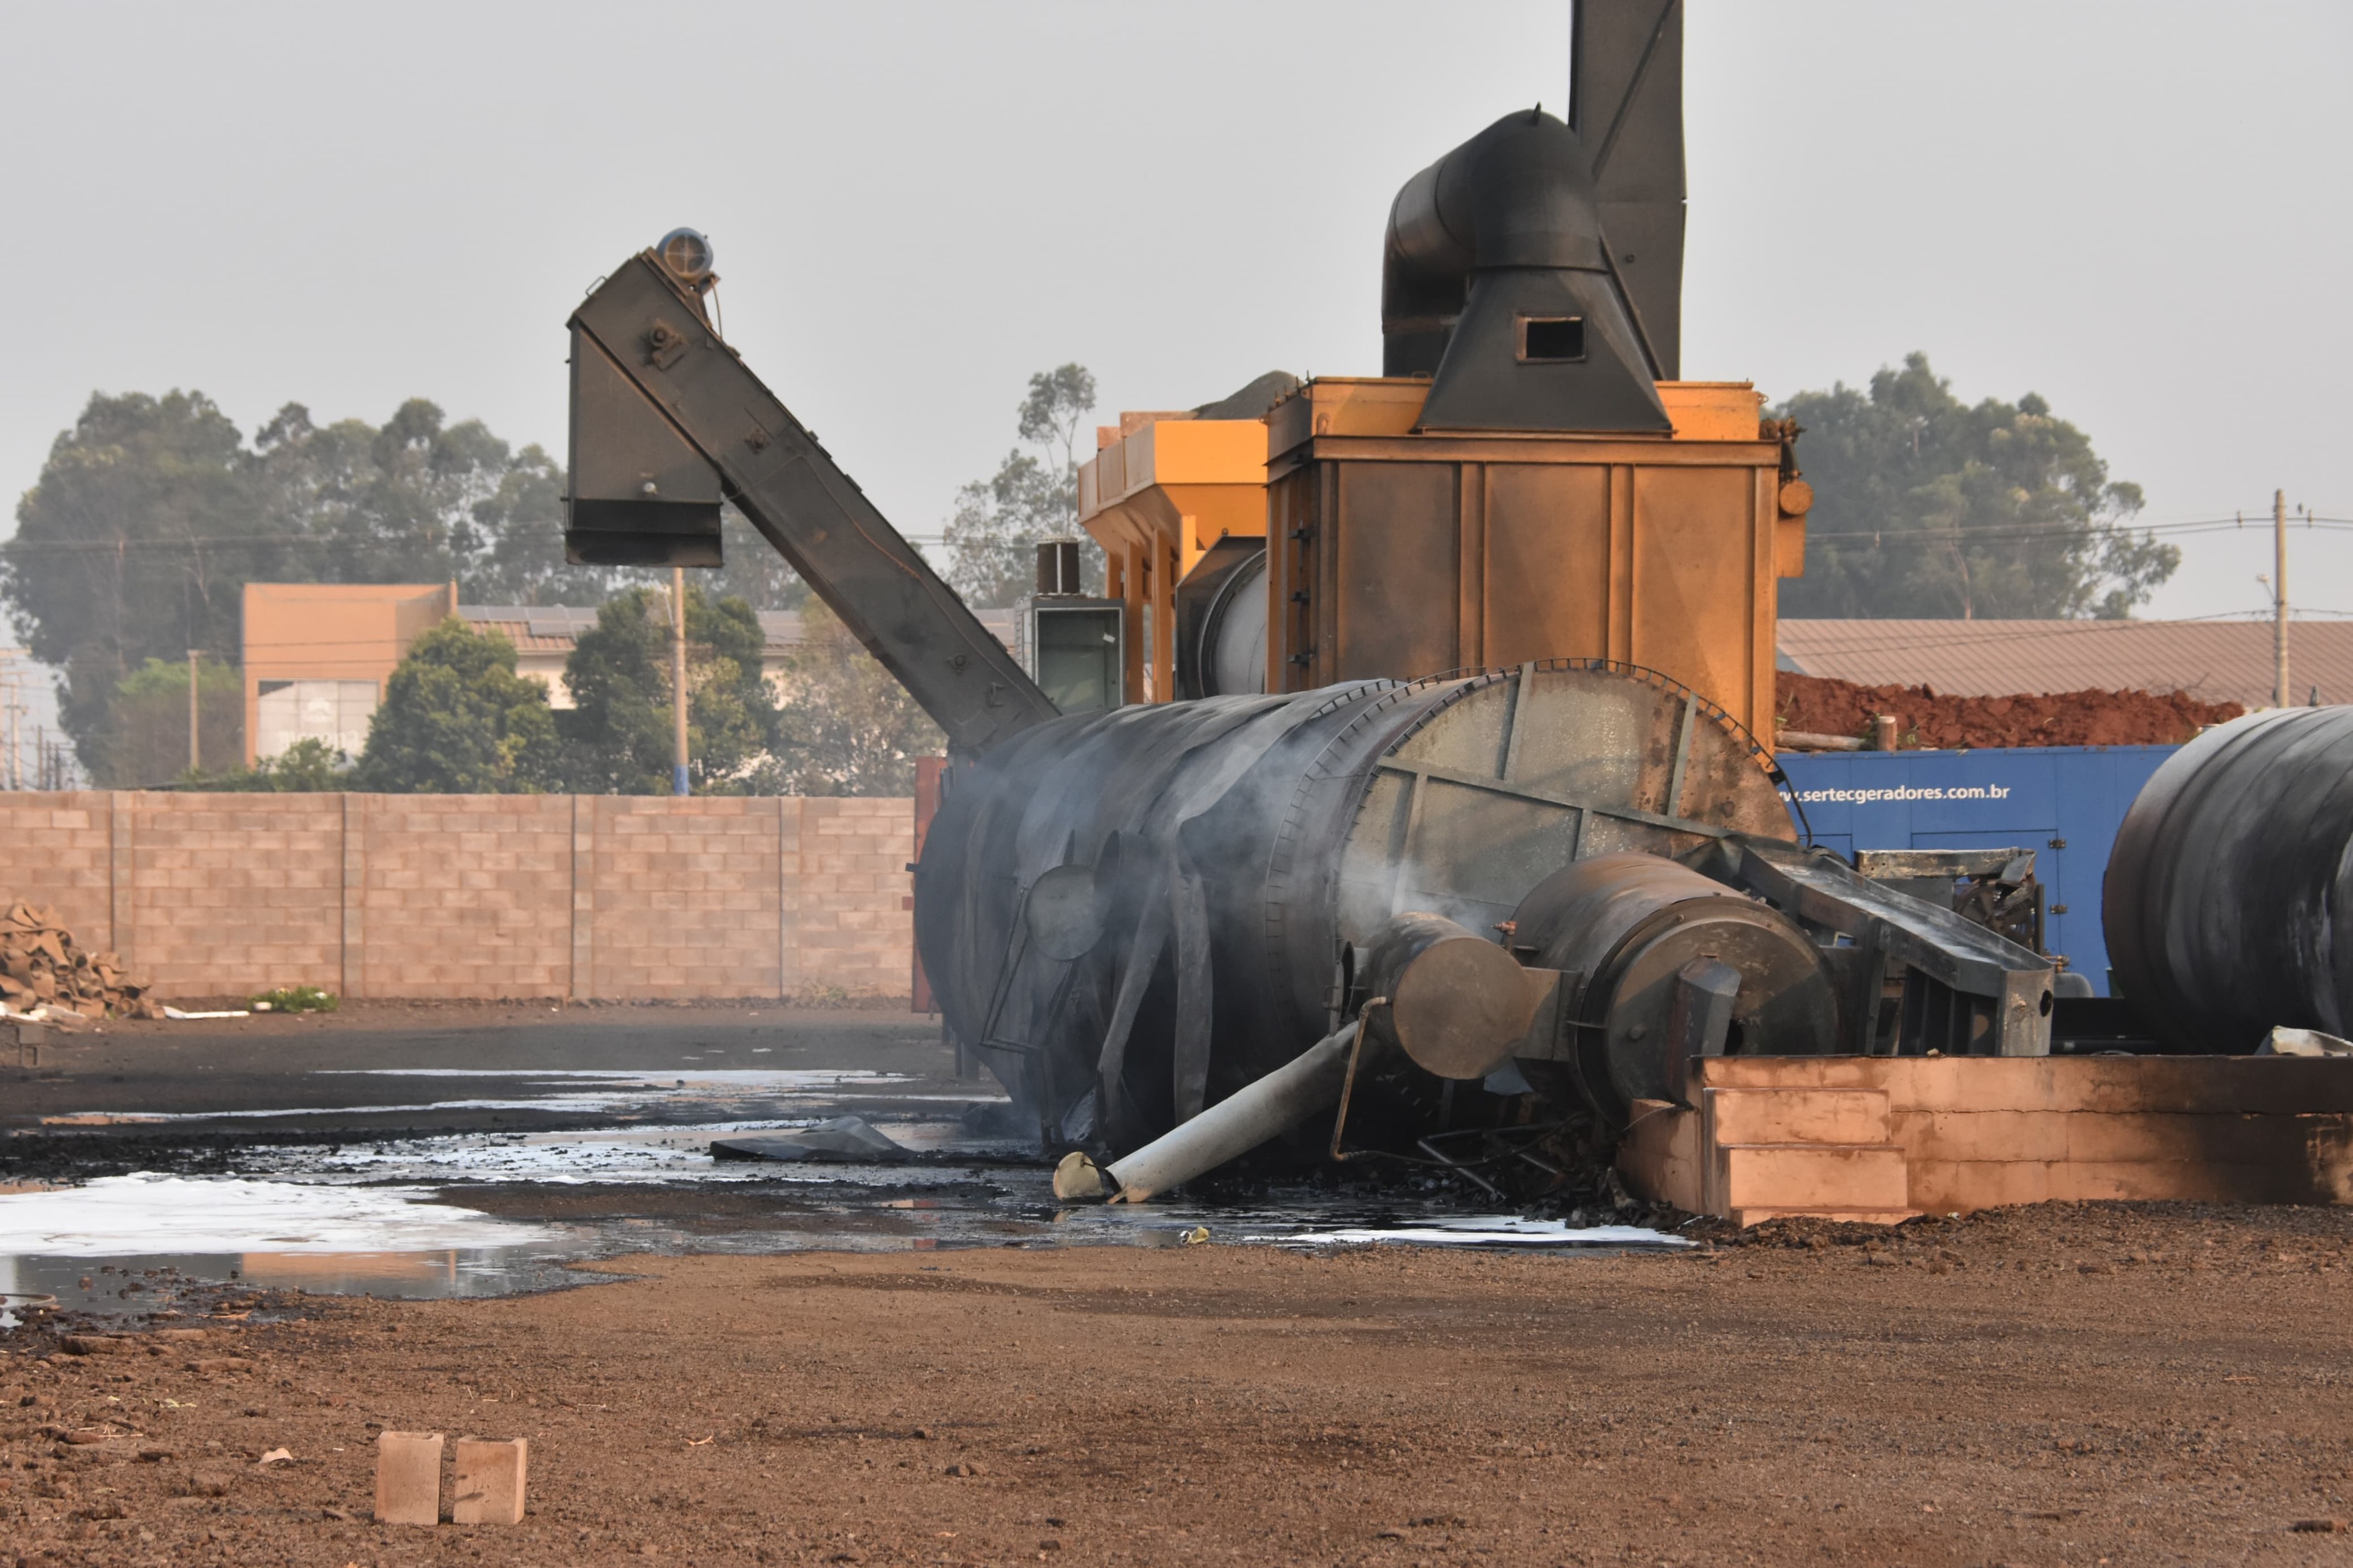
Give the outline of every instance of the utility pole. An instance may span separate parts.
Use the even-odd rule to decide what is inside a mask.
[[[674,743],[673,795],[685,796],[690,794],[684,574],[682,567],[674,567],[671,595],[670,643],[674,706]]]
[[[21,677],[13,660],[24,650],[8,648],[0,650],[0,676],[5,676],[5,680],[0,680],[0,702],[5,702],[7,723],[7,788],[12,791],[22,790],[19,716],[23,706],[18,694]]]
[[[2274,583],[2274,706],[2283,709],[2290,706],[2288,603],[2286,595],[2287,549],[2285,537],[2286,522],[2284,490],[2275,490],[2274,512],[2275,549]]]
[[[189,691],[188,716],[188,769],[191,773],[198,773],[201,764],[199,687],[198,673],[199,650],[191,648],[187,652]]]

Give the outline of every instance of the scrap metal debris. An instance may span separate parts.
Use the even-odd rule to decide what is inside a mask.
[[[748,1159],[796,1162],[867,1162],[909,1158],[913,1152],[873,1127],[860,1116],[844,1115],[778,1135],[715,1139],[710,1148],[717,1159]]]
[[[2256,1050],[2256,1056],[2337,1058],[2353,1057],[2353,1043],[2336,1036],[2313,1029],[2279,1026],[2274,1027]]]

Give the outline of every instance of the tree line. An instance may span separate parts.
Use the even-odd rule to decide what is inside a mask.
[[[242,752],[241,596],[247,582],[454,583],[470,604],[602,605],[567,682],[580,707],[528,719],[529,701],[479,666],[485,649],[438,634],[411,652],[423,661],[399,678],[401,737],[343,764],[359,770],[347,781],[321,748],[236,779],[251,788],[367,780],[369,788],[440,788],[424,779],[505,779],[505,787],[668,790],[670,746],[668,661],[648,595],[662,574],[566,564],[561,541],[565,469],[540,446],[512,447],[478,420],[450,421],[432,401],[410,399],[379,427],[355,418],[322,426],[301,404],[289,404],[248,437],[203,393],[98,395],[53,444],[37,485],[20,499],[16,536],[0,543],[0,600],[33,657],[57,670],[60,719],[88,774],[100,784],[155,784],[183,771],[186,755],[189,649],[197,650],[201,754],[216,759]],[[690,717],[705,787],[882,794],[905,787],[909,750],[935,744],[927,722],[751,526],[730,507],[723,512],[725,566],[693,574],[689,637],[697,651]],[[1092,375],[1070,363],[1034,376],[1016,417],[1022,442],[991,479],[964,488],[946,529],[946,576],[976,605],[1008,605],[1028,589],[1034,541],[1074,531],[1076,432],[1094,399]],[[784,663],[778,689],[762,693],[756,611],[801,609],[807,635]],[[446,696],[454,730],[436,742],[421,715]]]
[[[1800,425],[1797,455],[1817,500],[1809,516],[1805,574],[1779,584],[1783,616],[1874,618],[2125,618],[2179,568],[2179,549],[2131,530],[2145,500],[2138,485],[2112,479],[2085,431],[2056,416],[2038,395],[1964,403],[1917,352],[1873,374],[1866,387],[1799,393],[1768,412]]]
[[[290,403],[248,437],[202,393],[94,395],[73,427],[59,434],[0,552],[0,599],[33,657],[58,670],[60,718],[88,773],[100,784],[153,784],[185,747],[188,649],[202,650],[197,693],[206,755],[228,755],[242,724],[238,611],[246,582],[450,582],[471,603],[602,605],[572,689],[581,707],[500,731],[495,767],[479,735],[428,766],[437,743],[413,735],[353,763],[381,788],[402,777],[506,778],[513,787],[667,789],[670,694],[644,572],[566,565],[561,543],[565,471],[541,447],[512,447],[477,420],[449,421],[437,404],[412,398],[379,427],[355,418],[322,426]],[[2179,551],[2131,529],[2144,500],[2137,485],[2111,479],[2089,437],[2036,395],[1965,403],[1916,352],[1859,387],[1799,393],[1767,411],[1803,428],[1796,453],[1814,490],[1804,576],[1780,584],[1780,614],[1795,616],[2030,618],[2130,616],[2179,566]],[[751,527],[728,510],[724,568],[703,574],[688,621],[698,660],[691,717],[706,749],[709,788],[895,789],[907,747],[924,743],[918,714]],[[976,606],[1012,605],[1029,592],[1037,542],[1073,534],[1080,435],[1095,403],[1094,377],[1068,363],[1033,375],[1015,415],[1018,441],[989,477],[962,487],[944,528],[944,575]],[[438,638],[402,712],[467,682],[489,711],[520,714],[491,675]],[[756,611],[802,609],[810,635],[788,663],[780,702],[757,696]],[[1085,550],[1090,587],[1102,584],[1101,552]]]
[[[518,674],[516,648],[503,634],[453,616],[418,636],[389,679],[358,759],[338,756],[322,739],[304,739],[256,765],[185,775],[183,788],[269,792],[345,789],[385,793],[500,793],[669,794],[675,747],[667,595],[636,586],[607,599],[566,660],[565,683],[575,706],[554,709],[546,685]],[[784,655],[777,681],[763,679],[764,636],[755,612],[743,596],[714,595],[698,584],[686,592],[688,756],[697,795],[904,795],[912,792],[914,757],[942,750],[944,737],[831,614],[814,599],[803,612],[803,639]]]

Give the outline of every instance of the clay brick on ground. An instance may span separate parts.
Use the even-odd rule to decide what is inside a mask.
[[[431,1526],[438,1523],[440,1466],[444,1436],[439,1433],[385,1430],[377,1438],[375,1518],[379,1523]]]
[[[528,1439],[492,1440],[461,1436],[456,1440],[451,1521],[456,1524],[518,1524],[525,1514]]]

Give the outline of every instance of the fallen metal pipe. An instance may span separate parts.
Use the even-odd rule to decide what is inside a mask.
[[[1339,1099],[1359,1024],[1352,1021],[1290,1061],[1106,1168],[1099,1168],[1082,1152],[1066,1156],[1055,1173],[1055,1194],[1065,1201],[1095,1200],[1143,1202],[1261,1145]]]

